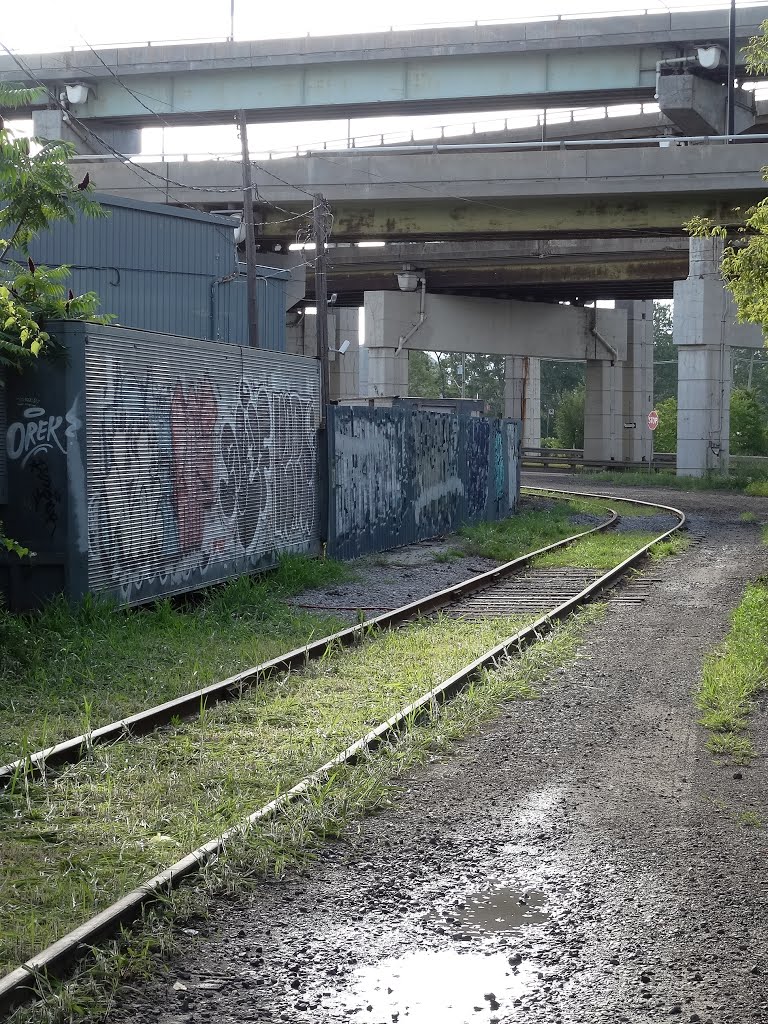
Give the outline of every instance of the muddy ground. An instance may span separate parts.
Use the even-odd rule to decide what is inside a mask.
[[[651,596],[641,605],[610,604],[605,619],[590,629],[578,660],[542,684],[539,699],[511,705],[502,717],[404,781],[398,807],[359,823],[343,841],[330,845],[306,873],[264,883],[256,894],[215,907],[204,936],[190,936],[166,975],[142,988],[123,990],[109,1020],[139,1024],[270,1021],[453,1024],[517,1022],[579,1024],[676,1020],[717,1024],[768,1021],[768,871],[765,829],[743,827],[738,816],[749,810],[768,820],[768,717],[764,701],[750,729],[760,756],[750,766],[718,765],[708,751],[690,698],[704,655],[723,635],[746,582],[768,571],[768,548],[761,546],[758,527],[739,522],[743,510],[768,520],[768,500],[724,494],[653,492],[646,495],[687,510],[696,542],[687,553],[653,566]]]

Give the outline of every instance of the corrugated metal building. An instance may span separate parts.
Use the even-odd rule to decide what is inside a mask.
[[[48,265],[68,264],[72,267],[71,286],[74,292],[94,291],[100,296],[102,312],[116,315],[118,324],[148,331],[248,345],[245,266],[238,263],[232,220],[160,204],[153,204],[96,194],[107,216],[94,218],[78,216],[74,222],[59,221],[37,237],[29,248],[34,261]],[[285,351],[285,291],[289,272],[268,267],[258,267],[259,348]]]

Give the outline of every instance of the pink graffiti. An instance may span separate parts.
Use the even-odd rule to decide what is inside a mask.
[[[173,502],[177,522],[180,550],[184,553],[198,550],[202,546],[204,526],[204,514],[214,504],[214,431],[218,414],[216,398],[211,383],[206,380],[185,390],[181,383],[177,384],[171,400],[170,417],[172,450]]]

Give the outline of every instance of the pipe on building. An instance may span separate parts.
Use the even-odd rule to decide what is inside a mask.
[[[425,276],[420,276],[419,281],[421,287],[420,294],[420,303],[419,318],[417,322],[410,328],[406,334],[400,337],[395,353],[395,355],[399,355],[402,349],[423,324],[427,318],[425,307],[426,285],[426,280]]]

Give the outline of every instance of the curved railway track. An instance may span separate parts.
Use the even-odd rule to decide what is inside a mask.
[[[523,613],[537,616],[532,621],[377,726],[290,789],[144,883],[0,979],[0,1011],[6,1012],[36,996],[39,979],[61,977],[74,961],[86,954],[95,944],[138,917],[146,905],[157,901],[222,851],[228,842],[261,820],[269,819],[342,766],[354,764],[362,755],[395,738],[407,723],[433,717],[443,703],[460,691],[484,669],[538,641],[555,624],[598,595],[610,589],[646,557],[650,549],[683,527],[687,518],[681,510],[665,505],[619,496],[545,488],[525,488],[537,494],[592,498],[618,504],[643,506],[674,517],[676,523],[607,571],[529,569],[535,558],[616,525],[620,515],[612,510],[605,522],[513,560],[483,574],[402,607],[374,617],[225,680],[56,745],[0,768],[0,788],[11,785],[26,773],[44,775],[49,767],[80,762],[95,744],[112,743],[143,735],[219,702],[237,699],[250,687],[276,673],[294,669],[337,648],[357,644],[373,629],[392,629],[438,610],[460,619]]]

